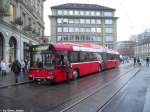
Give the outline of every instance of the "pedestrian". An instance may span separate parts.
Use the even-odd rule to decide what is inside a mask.
[[[137,61],[135,56],[134,58],[134,66],[135,66]]]
[[[1,65],[1,59],[0,62],[0,77],[1,75],[1,70],[2,72]]]
[[[25,64],[24,60],[21,60],[21,70],[24,75],[25,73]]]
[[[18,83],[18,79],[21,71],[21,65],[19,61],[17,60],[13,62],[11,69],[11,71],[13,71],[15,75],[15,82]]]
[[[24,63],[25,61],[25,74],[27,72],[27,68],[28,62],[25,58]]]
[[[66,73],[66,80],[69,84],[70,77],[69,79],[70,68],[71,70],[70,62],[67,56],[61,55],[60,64],[64,69]]]
[[[6,76],[6,72],[7,66],[6,62],[2,60],[1,63],[1,72],[2,76]]]
[[[146,66],[149,67],[149,57],[146,57]]]
[[[140,58],[138,56],[137,62],[140,67],[141,65]]]

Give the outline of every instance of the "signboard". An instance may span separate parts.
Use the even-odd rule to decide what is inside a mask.
[[[34,52],[47,51],[49,50],[49,45],[41,45],[37,46],[33,46],[31,47],[31,51]]]

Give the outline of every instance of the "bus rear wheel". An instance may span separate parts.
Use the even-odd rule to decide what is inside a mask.
[[[74,80],[78,78],[79,74],[80,73],[76,70],[73,71],[72,79]]]

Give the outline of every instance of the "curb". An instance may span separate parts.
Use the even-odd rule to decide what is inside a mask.
[[[33,82],[34,81],[26,81],[22,82],[16,83],[6,85],[4,86],[0,86],[0,89],[5,88],[7,88],[13,86],[21,85]]]

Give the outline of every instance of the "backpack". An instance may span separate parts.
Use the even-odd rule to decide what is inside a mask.
[[[17,73],[21,72],[21,67],[20,63],[15,63],[13,69],[14,72]]]

